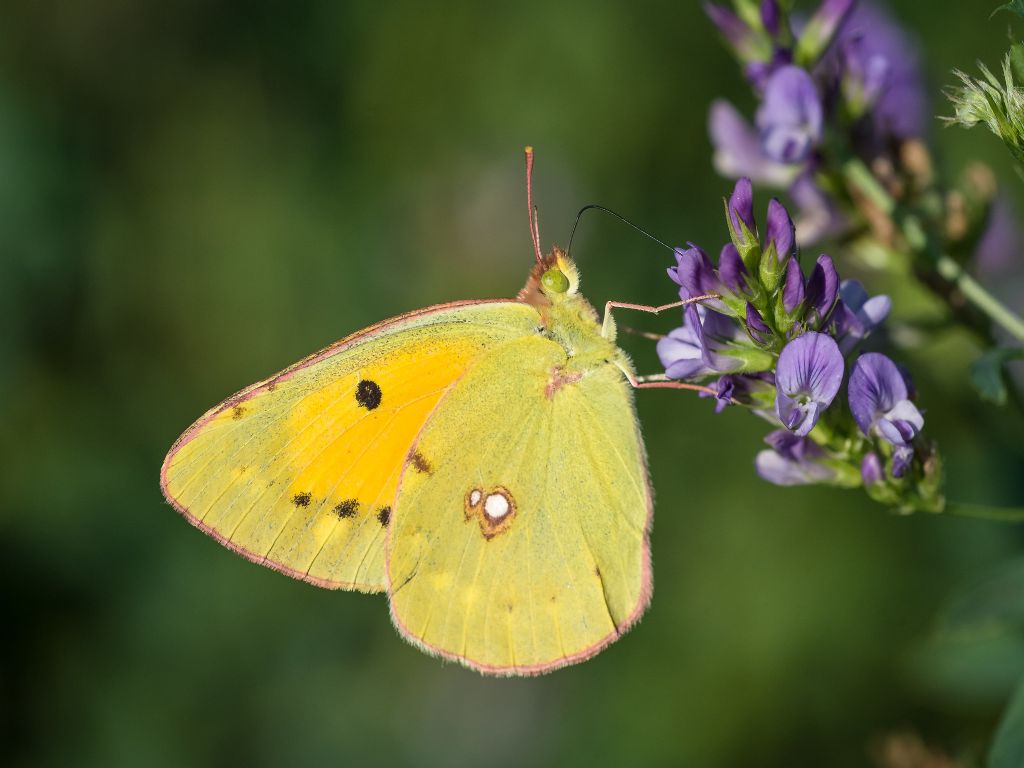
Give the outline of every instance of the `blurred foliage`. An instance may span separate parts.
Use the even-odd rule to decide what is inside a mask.
[[[190,527],[163,502],[156,479],[163,454],[184,427],[220,398],[351,331],[396,313],[449,299],[514,295],[531,264],[522,179],[522,146],[535,145],[542,238],[564,244],[576,210],[588,201],[610,205],[666,239],[718,246],[723,182],[712,172],[704,116],[713,95],[750,99],[696,3],[368,3],[64,2],[5,3],[0,36],[0,408],[7,437],[0,448],[0,540],[9,644],[0,669],[0,740],[4,765],[275,765],[279,764],[857,766],[878,760],[893,733],[958,754],[989,734],[1024,662],[1024,637],[980,658],[929,643],[936,613],[954,587],[1020,546],[1019,531],[978,521],[886,515],[858,493],[769,487],[754,476],[751,463],[765,429],[741,413],[714,416],[706,400],[658,391],[639,397],[657,496],[654,604],[641,625],[595,660],[536,680],[491,680],[426,657],[401,641],[390,627],[383,598],[320,591],[245,562]],[[932,434],[946,451],[951,496],[990,503],[1024,498],[1020,418],[979,404],[967,388],[971,340],[953,334],[917,347],[910,359]],[[590,300],[669,301],[675,292],[663,272],[671,257],[620,224],[586,218],[575,246]],[[968,3],[902,1],[892,7],[920,35],[935,83],[987,50],[998,29]],[[955,170],[971,157],[1000,163],[1002,147],[964,132],[936,132],[946,163]],[[628,339],[641,370],[654,370],[655,356],[642,339]],[[636,326],[666,330],[671,320],[637,318]]]

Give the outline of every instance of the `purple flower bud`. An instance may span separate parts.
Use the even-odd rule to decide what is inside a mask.
[[[728,202],[728,208],[732,227],[741,238],[743,230],[740,223],[741,221],[751,233],[756,233],[756,223],[753,210],[753,193],[752,184],[749,178],[744,177],[737,180]]]
[[[755,118],[766,155],[780,162],[790,164],[803,163],[822,136],[823,110],[814,81],[804,69],[791,65],[779,68],[769,79],[766,85],[763,100]]]
[[[728,291],[737,294],[745,292],[746,288],[744,276],[748,273],[739,253],[734,244],[730,242],[723,246],[719,259],[718,272],[721,283]]]
[[[923,427],[924,421],[922,414],[908,398],[908,392],[905,380],[897,367],[888,357],[879,353],[868,353],[861,356],[854,365],[849,382],[849,404],[854,418],[863,434],[869,436],[875,432],[894,446],[909,446]]]
[[[668,273],[671,279],[681,286],[679,293],[681,299],[685,300],[690,298],[720,291],[720,284],[714,272],[713,265],[704,251],[691,243],[687,249],[676,248],[674,252],[677,262],[677,266],[668,268]]]
[[[817,10],[808,21],[798,41],[798,52],[802,61],[813,62],[827,49],[840,26],[853,9],[856,0],[824,0]]]
[[[766,343],[772,335],[772,331],[764,322],[762,317],[756,308],[749,302],[746,303],[746,325],[750,334],[757,342],[762,344]]]
[[[719,378],[718,380],[708,385],[717,392],[716,399],[715,410],[716,414],[721,412],[730,405],[733,398],[740,394],[744,377],[730,374]],[[701,392],[699,397],[710,397],[711,395]]]
[[[774,484],[784,486],[801,485],[828,482],[835,478],[835,471],[819,462],[825,457],[824,451],[815,443],[809,439],[797,436],[782,429],[768,435],[764,440],[773,450],[760,451],[755,460],[755,468],[760,477]]]
[[[783,291],[783,307],[787,313],[792,314],[805,299],[805,291],[804,280],[800,266],[796,259],[791,259],[787,265],[786,270]]]
[[[892,461],[892,471],[893,477],[898,478],[903,477],[911,465],[914,457],[914,451],[912,447],[908,446],[899,446],[894,451]]]
[[[766,220],[766,251],[769,244],[774,244],[779,265],[784,265],[791,256],[795,256],[796,252],[795,227],[786,208],[777,199],[772,198],[769,202]]]
[[[734,49],[741,59],[748,60],[757,56],[757,41],[754,31],[732,11],[726,8],[709,2],[704,2],[705,13],[719,30],[730,46]]]
[[[769,372],[750,374],[730,374],[722,376],[708,386],[716,392],[716,413],[720,413],[728,406],[736,402],[747,405],[755,404],[753,396],[756,391],[763,392],[774,388],[774,377]],[[713,396],[707,393],[701,392],[699,396],[703,398]]]
[[[864,456],[861,466],[861,473],[863,484],[869,486],[883,481],[884,477],[884,471],[879,455],[872,450]]]
[[[808,307],[814,310],[820,320],[826,319],[833,307],[839,291],[839,277],[832,260],[828,255],[822,254],[818,258],[807,283],[807,293]]]
[[[808,332],[789,342],[783,349],[779,357],[776,372],[777,394],[776,399],[776,412],[782,425],[799,436],[807,435],[815,425],[820,415],[833,401],[842,383],[844,368],[843,356],[834,340],[825,334]]]
[[[780,9],[778,4],[778,0],[762,0],[760,7],[760,12],[762,23],[765,29],[773,38],[778,36],[780,29]]]
[[[788,187],[800,169],[775,161],[766,154],[758,134],[732,104],[723,100],[717,100],[712,103],[709,114],[708,129],[714,149],[713,163],[718,173],[729,178],[748,177],[757,182],[777,187]]]
[[[841,282],[839,291],[841,303],[836,314],[836,337],[844,354],[848,352],[885,320],[891,309],[891,299],[884,295],[869,297],[862,284],[854,279]]]

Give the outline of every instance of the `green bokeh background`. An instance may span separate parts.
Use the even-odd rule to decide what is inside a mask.
[[[853,766],[870,764],[873,746],[892,732],[914,731],[952,751],[968,749],[991,727],[1024,655],[1019,644],[1004,644],[994,671],[929,644],[937,613],[952,590],[1020,545],[1016,531],[981,522],[891,516],[856,492],[773,488],[755,478],[751,464],[766,426],[738,410],[715,417],[708,403],[681,393],[648,392],[638,398],[657,496],[654,603],[638,627],[592,661],[536,680],[493,680],[421,655],[392,631],[383,597],[321,591],[252,565],[189,527],[160,497],[157,472],[167,447],[194,418],[219,399],[360,327],[401,312],[453,299],[513,295],[531,266],[522,177],[522,145],[537,147],[536,191],[544,243],[565,243],[576,210],[590,201],[612,206],[672,242],[721,243],[724,182],[713,173],[705,125],[708,103],[718,94],[753,105],[737,71],[694,2],[567,3],[255,2],[4,2],[0,52],[0,557],[6,648],[0,668],[0,758],[8,765],[522,765]],[[954,334],[903,355],[916,375],[931,434],[944,445],[952,495],[984,501],[1022,499],[1020,419],[979,404],[963,384],[973,347]],[[619,224],[596,216],[585,221],[575,249],[590,300],[671,301],[666,252]],[[921,39],[936,95],[951,68],[1000,55],[1005,24],[972,1],[903,2],[892,6]],[[1001,146],[987,136],[935,128],[940,163],[954,171],[974,156],[1005,167]],[[657,363],[642,338],[624,341],[644,370]]]

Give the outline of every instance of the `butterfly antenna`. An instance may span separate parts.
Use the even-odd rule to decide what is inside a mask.
[[[532,196],[532,175],[534,159],[534,154],[532,146],[525,147],[526,165],[527,202],[531,237],[537,263],[543,266],[543,255],[541,250],[540,243],[537,210],[533,203]]]
[[[578,212],[570,237],[566,253],[570,256],[573,242],[577,228],[584,213],[590,210],[598,210],[610,215],[629,226],[638,232],[670,251],[675,251],[673,248],[658,238],[632,222],[614,211],[604,206],[596,204],[590,204],[585,206]]]

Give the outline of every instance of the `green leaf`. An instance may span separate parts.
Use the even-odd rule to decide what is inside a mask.
[[[1006,10],[1021,16],[1024,17],[1024,0],[1010,0],[1012,1],[996,8],[990,16],[991,19],[998,12]]]
[[[1010,702],[1001,719],[988,757],[987,768],[1018,768],[1024,764],[1024,678],[1022,678],[1011,698]]]
[[[995,348],[985,353],[972,365],[970,373],[971,382],[983,400],[990,402],[998,406],[1002,406],[1006,404],[1008,393],[1005,379],[1004,368],[1005,364],[1010,360],[1022,357],[1024,350],[1017,348]]]

